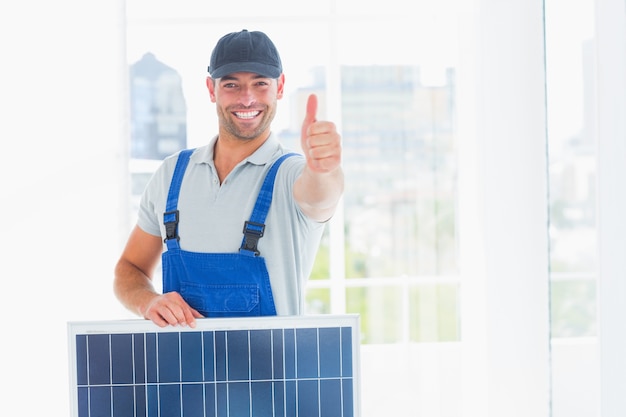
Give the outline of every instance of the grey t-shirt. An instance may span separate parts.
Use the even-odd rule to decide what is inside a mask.
[[[221,185],[213,161],[213,152],[217,136],[207,145],[197,148],[192,155],[183,179],[178,201],[180,248],[186,251],[208,253],[236,253],[241,245],[244,224],[250,217],[265,175],[274,161],[287,152],[273,134],[258,150],[235,167]],[[319,223],[306,217],[293,199],[293,184],[304,168],[305,160],[300,155],[285,159],[276,176],[273,198],[265,223],[265,232],[258,244],[258,249],[267,264],[277,315],[295,315],[303,313],[303,296],[305,283],[311,271],[325,223]],[[142,197],[138,215],[137,225],[147,233],[165,238],[163,219],[169,187],[179,153],[166,158],[150,180]]]

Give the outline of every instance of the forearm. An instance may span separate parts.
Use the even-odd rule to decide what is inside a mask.
[[[324,222],[331,218],[344,191],[344,174],[340,166],[329,172],[314,172],[306,166],[294,185],[294,198],[302,210],[308,217],[320,222]]]
[[[121,259],[117,264],[115,268],[114,285],[114,293],[121,303],[130,311],[140,316],[145,317],[147,308],[155,297],[159,295],[154,289],[151,278],[131,263],[125,260]]]

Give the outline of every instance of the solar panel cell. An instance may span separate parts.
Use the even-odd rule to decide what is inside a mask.
[[[297,329],[296,333],[297,349],[296,353],[297,363],[297,378],[314,378],[318,377],[318,362],[317,329]]]
[[[341,379],[329,379],[320,381],[320,398],[324,398],[324,400],[321,404],[320,417],[330,417],[342,415],[342,409],[341,402],[342,398],[341,383]]]
[[[112,384],[133,384],[134,380],[133,375],[134,371],[133,366],[133,336],[130,334],[112,334],[110,337],[111,359]]]
[[[203,382],[203,354],[202,350],[203,346],[202,336],[202,332],[186,332],[180,334],[180,345],[181,367],[181,377],[183,382]]]
[[[272,351],[272,332],[269,330],[252,330],[250,333],[250,375],[252,380],[271,380],[273,377],[273,372],[272,362],[273,358]]]

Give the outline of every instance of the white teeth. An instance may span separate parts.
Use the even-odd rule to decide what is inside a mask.
[[[251,111],[249,112],[235,112],[235,114],[238,118],[245,119],[251,119],[257,116],[260,112],[258,111]]]

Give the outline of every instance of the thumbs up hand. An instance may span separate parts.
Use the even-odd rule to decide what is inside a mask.
[[[317,97],[312,94],[308,99],[305,118],[302,125],[301,138],[301,146],[306,159],[306,166],[294,185],[294,195],[295,199],[306,216],[320,222],[326,221],[332,217],[343,193],[344,185],[344,176],[341,164],[341,139],[334,123],[325,121],[317,121]]]
[[[333,171],[339,167],[341,162],[341,138],[337,131],[334,123],[325,121],[317,121],[317,111],[318,103],[316,95],[312,94],[308,98],[306,110],[306,115],[302,125],[301,140],[302,149],[307,161],[307,167],[314,173],[327,173]]]

